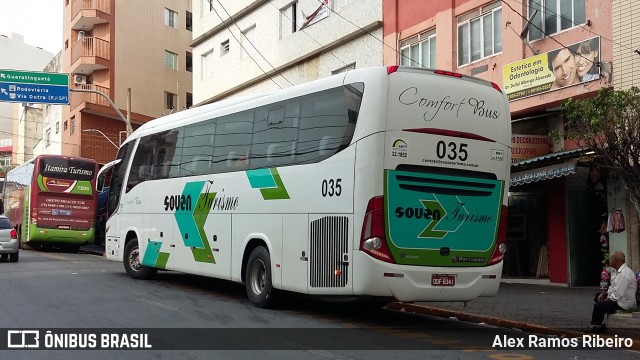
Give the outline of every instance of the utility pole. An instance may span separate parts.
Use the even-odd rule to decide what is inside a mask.
[[[180,94],[179,81],[176,81],[176,112],[180,111]]]
[[[129,110],[126,118],[117,107],[113,101],[105,94],[101,92],[96,90],[86,89],[75,89],[68,89],[72,92],[77,92],[94,93],[100,95],[105,98],[123,121],[125,122],[127,133],[129,136],[132,132],[132,128],[129,116],[130,112]],[[130,92],[129,95],[130,97]]]
[[[126,129],[127,133],[127,137],[131,135],[132,131],[131,122],[131,88],[127,88],[127,110],[126,108],[127,114]]]

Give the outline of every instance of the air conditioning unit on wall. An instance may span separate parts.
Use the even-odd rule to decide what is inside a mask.
[[[83,85],[87,83],[87,77],[84,75],[74,75],[74,84]]]

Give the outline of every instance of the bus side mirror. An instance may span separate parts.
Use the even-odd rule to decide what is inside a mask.
[[[102,189],[101,190],[102,185],[99,180],[103,174],[104,174],[110,169],[121,162],[123,160],[121,159],[116,159],[104,165],[98,172],[96,179],[98,179],[98,181],[96,181],[96,191],[100,192]],[[102,178],[103,178],[104,181],[104,175]]]

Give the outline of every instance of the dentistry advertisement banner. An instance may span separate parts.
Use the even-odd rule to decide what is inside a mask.
[[[549,52],[536,55],[523,60],[508,64],[503,67],[503,86],[509,100],[513,100],[550,91],[561,88],[599,79],[600,37],[593,37]]]

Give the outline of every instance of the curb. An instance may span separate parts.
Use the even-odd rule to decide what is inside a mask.
[[[493,317],[444,309],[435,307],[405,303],[394,302],[387,304],[386,308],[399,311],[415,313],[416,314],[448,318],[455,317],[460,321],[478,323],[482,323],[505,328],[517,329],[528,332],[547,335],[552,335],[562,337],[580,337],[586,334],[583,332],[558,329],[548,327],[514,320]],[[627,349],[640,351],[640,339],[633,339],[633,345]],[[615,335],[599,334],[604,337],[613,337]]]

